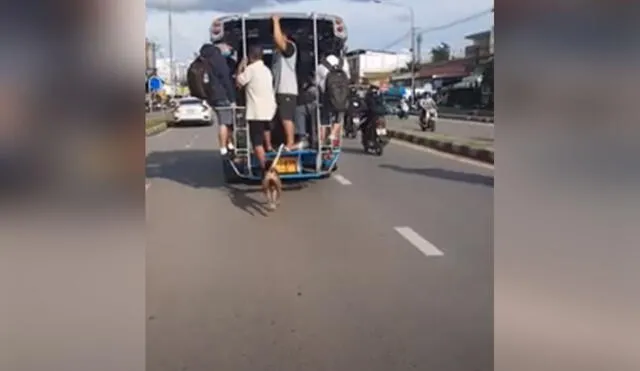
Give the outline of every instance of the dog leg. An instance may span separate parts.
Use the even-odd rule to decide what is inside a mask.
[[[276,209],[277,205],[274,197],[274,193],[273,189],[268,189],[267,192],[268,209],[271,211],[273,211]]]

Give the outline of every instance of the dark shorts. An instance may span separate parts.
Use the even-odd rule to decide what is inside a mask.
[[[248,122],[250,134],[250,139],[253,147],[260,146],[264,146],[264,133],[271,130],[271,121],[259,121],[249,120]]]
[[[289,94],[276,94],[276,101],[278,108],[278,113],[281,120],[293,121],[295,117],[295,112],[297,104],[297,96]]]
[[[344,121],[345,113],[343,112],[337,112],[327,109],[323,110],[322,109],[321,116],[321,123],[322,125],[327,126],[335,124],[342,124]]]

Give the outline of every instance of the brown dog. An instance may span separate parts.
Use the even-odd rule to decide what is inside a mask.
[[[282,183],[277,171],[273,166],[268,168],[262,182],[262,187],[268,202],[268,206],[271,211],[275,210],[279,204],[282,191]]]

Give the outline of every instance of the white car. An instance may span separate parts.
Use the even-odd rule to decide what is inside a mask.
[[[199,124],[212,125],[213,110],[207,103],[207,102],[195,97],[188,97],[177,100],[177,105],[172,111],[172,125],[189,124]]]

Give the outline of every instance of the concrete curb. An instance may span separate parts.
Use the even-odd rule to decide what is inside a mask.
[[[465,121],[470,121],[488,123],[494,123],[494,117],[487,116],[469,115],[450,114],[444,113],[440,113],[439,112],[438,117],[448,119],[458,120]]]
[[[440,118],[449,119],[463,121],[469,121],[487,123],[494,123],[494,117],[492,116],[473,115],[469,114],[467,115],[463,114],[443,113],[438,112],[438,117]],[[411,113],[411,116],[417,116],[417,113]],[[396,116],[395,114],[391,116]]]
[[[389,136],[392,138],[444,152],[465,157],[486,163],[493,164],[494,162],[494,151],[485,149],[479,149],[467,145],[456,143],[443,139],[427,138],[402,131],[390,129],[388,129]]]
[[[168,126],[166,121],[162,121],[157,124],[153,125],[150,126],[145,128],[146,136],[150,136],[155,135],[166,130]]]

